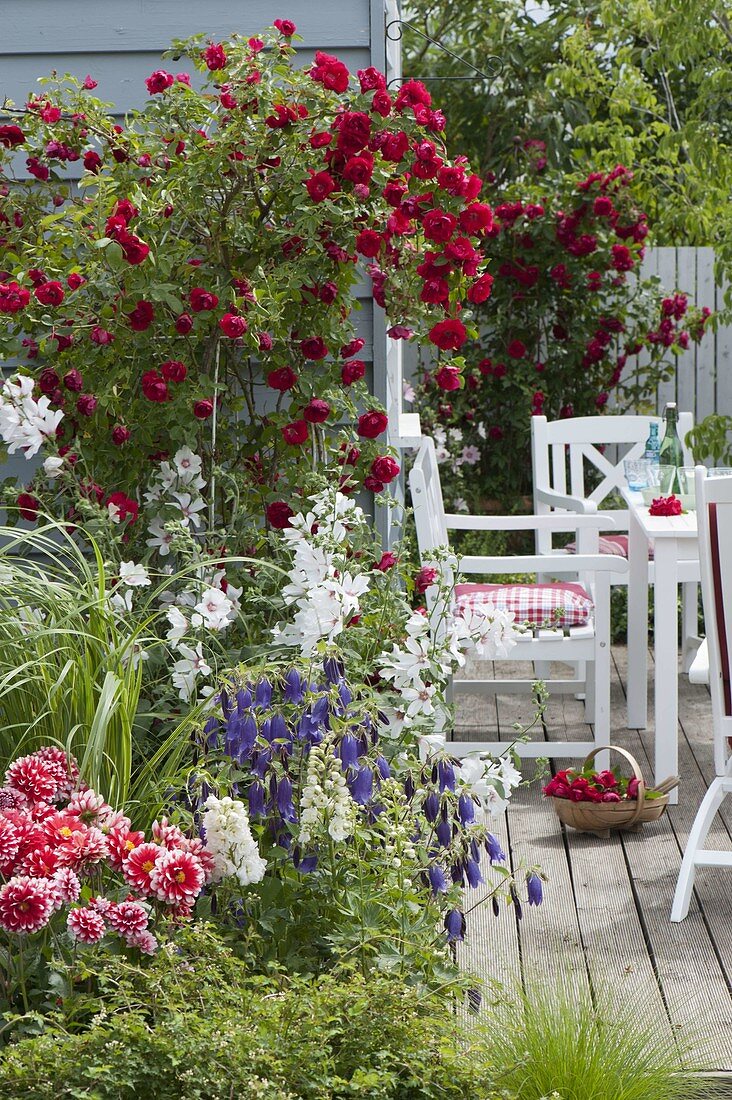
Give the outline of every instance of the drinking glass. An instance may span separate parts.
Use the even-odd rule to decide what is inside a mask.
[[[639,491],[649,486],[652,482],[652,470],[655,464],[647,459],[640,459],[630,460],[626,459],[624,462],[624,470],[629,489],[632,491]]]

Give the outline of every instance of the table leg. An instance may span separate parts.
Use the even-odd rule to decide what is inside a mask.
[[[678,773],[678,615],[677,611],[678,593],[678,547],[676,539],[664,538],[655,540],[654,622],[655,686],[655,749],[654,776],[656,782]],[[678,803],[678,790],[674,790],[669,800],[673,804]]]
[[[630,508],[629,525],[629,564],[627,625],[628,647],[627,698],[628,717],[627,722],[629,728],[644,728],[647,724],[647,673],[648,651],[648,541],[634,513]]]

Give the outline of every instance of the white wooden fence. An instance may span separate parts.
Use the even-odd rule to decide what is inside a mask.
[[[714,412],[732,415],[732,325],[719,325],[716,332],[708,329],[699,345],[692,345],[678,356],[674,378],[660,385],[657,394],[657,405],[660,412],[667,400],[676,401],[680,409],[691,411],[697,421]],[[648,250],[640,273],[645,277],[657,274],[664,289],[670,292],[676,289],[686,292],[691,302],[700,307],[706,306],[714,312],[724,307],[724,286],[717,286],[714,274],[714,253],[711,247],[661,247]]]

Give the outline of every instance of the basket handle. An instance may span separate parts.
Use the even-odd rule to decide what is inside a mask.
[[[628,820],[625,826],[631,826],[639,820],[643,812],[645,800],[645,791],[646,787],[639,764],[633,755],[626,750],[618,746],[598,746],[588,754],[583,763],[583,769],[592,763],[597,754],[602,751],[609,750],[621,754],[631,766],[635,777],[638,781],[638,787],[636,805],[636,810]]]

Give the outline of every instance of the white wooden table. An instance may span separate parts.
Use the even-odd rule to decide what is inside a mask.
[[[678,682],[679,638],[677,605],[679,581],[698,580],[699,575],[696,513],[692,511],[675,517],[650,516],[640,493],[622,490],[629,507],[628,653],[628,728],[644,728],[647,724],[647,699],[649,544],[654,548],[655,755],[654,760],[654,777],[656,782],[678,773]],[[670,795],[670,801],[676,804],[679,795],[677,790]]]

